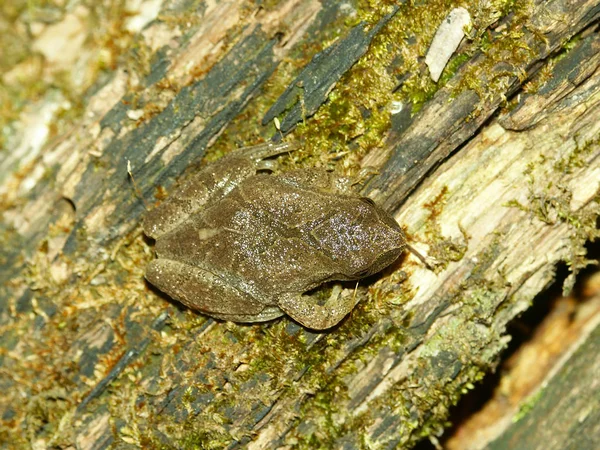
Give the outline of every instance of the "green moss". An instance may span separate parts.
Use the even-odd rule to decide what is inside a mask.
[[[187,362],[171,372],[176,380],[159,380],[155,392],[166,392],[180,385],[186,387],[179,410],[168,418],[182,415],[184,424],[168,422],[150,406],[133,405],[122,398],[110,398],[110,412],[115,417],[121,417],[124,405],[128,406],[133,430],[140,410],[148,414],[148,423],[160,425],[160,431],[175,436],[179,448],[221,448],[230,442],[233,433],[253,421],[253,416],[232,419],[225,413],[237,405],[282,402],[303,396],[312,398],[291,413],[310,427],[302,436],[294,429],[292,438],[300,445],[330,444],[349,431],[364,431],[373,424],[376,412],[383,407],[398,416],[400,443],[414,442],[420,438],[438,434],[446,422],[448,408],[486,372],[489,362],[484,359],[478,365],[465,359],[471,342],[499,340],[492,332],[475,323],[492,302],[500,301],[495,294],[502,280],[486,281],[484,268],[492,261],[502,242],[500,234],[491,246],[476,258],[480,261],[469,282],[449,294],[449,303],[463,302],[462,313],[428,341],[411,376],[394,384],[387,395],[373,400],[365,412],[355,417],[346,408],[348,397],[347,380],[383,349],[399,354],[411,340],[407,330],[416,312],[398,309],[414,295],[402,272],[390,272],[376,283],[357,291],[363,299],[347,321],[331,332],[317,335],[290,325],[289,318],[265,325],[246,326],[227,324],[202,333],[198,342],[190,342],[189,334],[208,319],[191,313],[173,316],[169,329],[159,337],[177,342],[151,348],[163,358],[167,372],[175,363],[162,353],[172,348],[175,360]],[[410,103],[416,112],[442,85],[449,82],[475,50],[491,56],[484,65],[470,69],[457,89],[474,89],[483,97],[502,91],[509,78],[522,75],[513,68],[523,64],[532,54],[531,49],[520,48],[527,7],[516,1],[491,2],[493,20],[512,14],[515,18],[500,35],[491,38],[487,32],[473,37],[464,53],[454,56],[438,84],[433,83],[418,62],[425,54],[436,27],[451,7],[443,1],[403,4],[398,14],[374,40],[368,52],[343,78],[314,117],[298,127],[289,139],[303,141],[304,150],[291,158],[291,163],[332,167],[351,175],[358,172],[362,155],[382,146],[391,120],[388,104],[393,100]],[[93,276],[98,270],[110,280],[123,276],[122,264],[129,268],[127,282],[101,287],[89,286],[79,292],[61,292],[60,286],[47,286],[45,293],[56,293],[55,301],[62,306],[102,298],[124,298],[148,308],[143,314],[153,314],[162,302],[144,288],[141,270],[150,256],[143,243],[118,251],[116,260],[102,268],[78,266],[77,276]],[[225,131],[206,158],[214,159],[232,148],[263,141],[276,131],[273,125],[261,128],[257,122],[309,59],[323,47],[302,48],[280,66],[263,91]],[[536,167],[531,166],[532,192],[529,205],[512,205],[533,210],[544,220],[552,220],[553,214],[586,236],[595,217],[574,215],[565,208],[570,198],[567,191],[541,195],[534,190]],[[437,220],[448,191],[443,190],[431,205],[426,237],[439,246],[437,255],[446,260],[460,260],[467,247],[446,244]],[[332,28],[343,33],[362,19],[374,24],[395,2],[362,1],[355,18],[343,19]],[[68,315],[51,320],[66,347],[75,340],[76,330],[85,325]],[[579,148],[580,154],[567,155],[553,167],[564,173],[579,166],[589,142]],[[368,348],[353,348],[351,360],[344,360],[346,346],[376,327]],[[124,380],[134,380],[145,370],[160,370],[142,361],[126,370]],[[148,49],[138,48],[135,55],[136,70],[147,71]],[[41,262],[29,276],[37,288],[48,274]],[[426,370],[432,363],[453,358],[459,363],[441,365],[436,378]],[[199,413],[194,409],[205,393],[215,393],[215,397]],[[20,97],[9,97],[10,118],[18,114]],[[146,392],[132,381],[130,398],[135,400]],[[129,36],[107,34],[118,39],[118,48],[112,50],[116,57]],[[510,64],[505,72],[493,72],[494,65],[507,60]],[[39,95],[46,87],[32,84],[29,95]],[[143,437],[156,446],[165,446],[159,438]],[[83,226],[77,240],[85,245],[86,236]],[[104,70],[115,62],[103,60],[98,70]],[[401,89],[394,92],[400,78],[405,79]],[[485,79],[484,74],[496,73],[494,80]],[[425,415],[416,415],[414,411],[430,411]],[[148,114],[154,114],[150,104]]]
[[[496,92],[504,92],[506,83],[513,75],[522,76],[519,71],[497,71],[496,66],[501,63],[514,67],[520,67],[534,54],[533,50],[523,47],[522,38],[529,16],[529,4],[511,1],[493,1],[474,15],[476,32],[461,54],[454,56],[446,68],[439,83],[433,83],[419,62],[425,55],[438,25],[451,8],[445,1],[430,1],[422,3],[405,3],[387,25],[374,39],[368,51],[342,79],[331,92],[327,101],[308,122],[299,124],[288,140],[303,142],[302,152],[293,156],[292,164],[315,165],[338,169],[344,175],[355,176],[360,169],[360,161],[367,152],[385,146],[383,141],[391,125],[390,105],[393,100],[410,104],[414,113],[457,73],[458,69],[480,49],[487,56],[481,64],[466,71],[455,89],[456,93],[466,89],[475,89],[484,100]],[[262,116],[284,90],[310,57],[323,48],[308,46],[302,48],[303,53],[296,53],[279,67],[260,97],[250,103],[243,114],[227,128],[208,156],[212,160],[232,148],[257,143],[276,133],[275,127],[258,128],[254,118]],[[362,1],[357,3],[357,14],[351,21],[343,20],[332,29],[347,30],[361,21],[373,24],[398,3]],[[503,32],[494,34],[484,32],[486,27],[509,14],[513,16]],[[460,258],[461,249],[447,249],[448,254],[453,253],[452,258]],[[396,90],[399,78],[403,80],[400,89]],[[495,74],[491,80],[487,74]]]
[[[438,86],[443,86],[447,84],[458,72],[464,63],[470,61],[473,55],[465,52],[452,57],[443,71],[438,82]]]
[[[517,208],[522,211],[530,213],[541,222],[550,225],[561,223],[568,224],[570,232],[570,256],[566,258],[566,262],[571,272],[565,281],[563,287],[563,291],[566,296],[573,287],[577,273],[595,261],[587,259],[585,246],[586,242],[596,240],[600,234],[596,227],[598,213],[592,209],[584,208],[579,211],[571,211],[572,193],[567,186],[558,181],[547,182],[543,180],[561,180],[586,164],[585,159],[600,142],[599,138],[594,138],[588,141],[577,144],[574,149],[552,159],[542,154],[537,161],[529,164],[524,172],[528,186],[528,200],[527,204],[514,200],[507,202],[505,206]]]
[[[356,175],[360,167],[360,159],[370,150],[384,145],[382,141],[391,123],[390,104],[392,100],[410,101],[417,108],[433,95],[437,87],[427,75],[418,70],[417,60],[424,56],[435,29],[431,24],[441,21],[448,11],[447,4],[441,0],[418,6],[407,4],[401,6],[399,11],[379,35],[375,37],[368,51],[342,79],[331,92],[327,101],[306,124],[299,124],[289,139],[303,142],[303,152],[293,160],[297,164],[335,166],[347,175]],[[309,57],[323,49],[304,46],[302,50],[308,53],[294,55],[295,59],[284,62],[269,82],[260,98],[250,103],[243,114],[231,124],[216,144],[213,151],[220,154],[230,148],[252,144],[265,139],[276,131],[272,125],[257,132],[256,123],[251,118],[262,117],[268,108],[290,83],[294,76],[306,63]],[[341,21],[334,29],[347,30],[362,20],[373,24],[389,11],[394,2],[373,4],[367,1],[358,3],[358,14],[350,21]],[[408,78],[403,83],[401,91],[394,93],[398,80],[408,74]],[[398,55],[402,55],[402,64],[397,64]],[[410,41],[417,40],[418,46]]]
[[[396,425],[400,431],[387,439],[400,439],[398,445],[404,447],[416,442],[423,438],[431,435],[436,436],[447,423],[445,419],[449,407],[457,402],[466,389],[471,388],[475,382],[484,376],[487,367],[480,368],[461,363],[455,359],[457,355],[464,354],[464,346],[480,338],[471,335],[480,333],[480,327],[457,318],[451,321],[427,341],[426,347],[419,353],[419,358],[408,379],[401,380],[382,396],[370,402],[368,410],[348,423],[349,428],[359,433],[374,426],[373,419],[382,409],[388,415],[397,416]],[[378,445],[383,444],[380,438]],[[438,369],[431,370],[432,366]]]
[[[543,396],[544,394],[544,389],[539,389],[538,391],[528,397],[520,406],[518,411],[513,418],[513,424],[525,418]]]
[[[585,166],[585,158],[591,154],[598,145],[600,145],[600,137],[598,137],[582,143],[578,141],[574,150],[559,158],[554,162],[553,167],[555,171],[564,174],[570,174],[577,169]]]
[[[399,446],[407,446],[429,436],[436,437],[447,424],[446,419],[450,407],[458,402],[463,394],[485,375],[494,359],[502,342],[494,330],[482,326],[482,321],[486,319],[481,312],[492,310],[489,302],[496,305],[503,301],[502,288],[504,282],[501,276],[498,280],[488,280],[483,277],[483,268],[489,265],[494,259],[495,248],[503,240],[498,236],[496,243],[490,246],[487,251],[476,256],[482,266],[480,277],[474,272],[467,285],[457,286],[455,290],[447,292],[450,303],[461,302],[461,307],[457,315],[449,318],[447,322],[430,336],[419,351],[419,356],[409,378],[401,380],[383,396],[371,402],[367,411],[347,425],[354,430],[366,430],[373,426],[372,417],[376,417],[378,411],[385,410],[387,415],[391,412],[397,415],[397,421]],[[482,355],[479,348],[468,349],[475,342],[490,348]],[[478,361],[470,361],[468,355],[481,355]],[[397,352],[404,347],[396,347]]]

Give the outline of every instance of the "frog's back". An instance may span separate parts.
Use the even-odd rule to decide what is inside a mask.
[[[330,278],[335,269],[329,256],[323,253],[311,231],[325,220],[332,208],[336,208],[336,195],[309,191],[285,183],[272,176],[258,175],[239,186],[213,206],[192,216],[174,230],[158,240],[156,250],[162,258],[171,258],[204,268],[223,275],[234,274],[275,295],[285,291],[303,290],[317,285]]]
[[[211,207],[192,216],[185,222],[157,241],[156,250],[160,257],[173,259],[197,266],[226,279],[234,280],[248,290],[254,289],[270,302],[283,292],[301,292],[309,290],[327,281],[356,279],[379,270],[397,257],[405,246],[402,232],[395,220],[368,199],[327,192],[323,190],[296,185],[275,176],[258,175],[248,179]]]

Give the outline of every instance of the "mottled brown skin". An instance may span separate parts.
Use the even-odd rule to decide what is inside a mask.
[[[146,278],[158,288],[187,306],[216,318],[240,322],[260,322],[280,317],[285,313],[309,329],[326,329],[336,324],[356,306],[354,296],[341,296],[339,287],[323,305],[304,293],[328,281],[354,280],[376,273],[397,259],[406,247],[405,235],[394,219],[369,199],[348,193],[331,173],[314,169],[295,170],[279,175],[256,172],[264,166],[263,158],[287,151],[284,144],[253,147],[235,152],[208,166],[197,174],[190,182],[145,217],[144,233],[156,239],[157,259],[151,262],[146,269]]]

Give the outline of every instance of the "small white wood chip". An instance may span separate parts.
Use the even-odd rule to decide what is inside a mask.
[[[469,12],[464,8],[460,7],[452,10],[443,21],[437,30],[426,56],[425,61],[429,69],[432,80],[437,82],[442,72],[452,55],[457,49],[465,34],[464,29],[471,24],[471,18]]]

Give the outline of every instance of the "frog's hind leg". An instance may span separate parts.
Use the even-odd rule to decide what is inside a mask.
[[[284,314],[275,306],[261,303],[248,293],[236,287],[226,280],[205,269],[167,259],[158,259],[150,262],[147,267],[145,275],[147,280],[171,297],[188,307],[213,317],[236,321],[255,322],[270,320]]]
[[[171,195],[157,207],[146,214],[143,225],[145,234],[153,238],[160,236],[172,230],[197,211],[207,208],[221,199],[237,186],[245,179],[256,174],[257,170],[268,168],[268,162],[262,159],[292,150],[294,145],[288,143],[280,144],[267,143],[234,151],[217,161],[205,167],[189,179],[189,181]]]
[[[319,304],[316,297],[309,295],[301,295],[289,293],[281,295],[278,303],[280,308],[293,319],[309,329],[322,330],[330,328],[339,323],[354,307],[357,302],[356,296],[343,296],[341,285],[336,284],[333,288],[330,296],[323,305]]]

